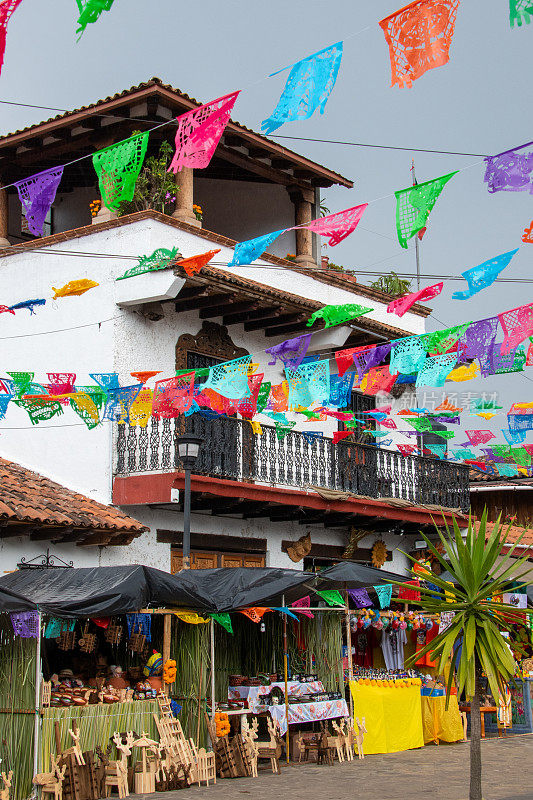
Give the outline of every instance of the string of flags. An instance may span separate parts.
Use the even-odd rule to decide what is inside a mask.
[[[416,0],[379,22],[389,47],[393,85],[408,86],[427,71],[447,62],[460,0]],[[326,102],[335,84],[342,59],[343,45],[342,41],[314,53],[270,76],[290,70],[286,83],[275,110],[261,125],[267,135],[289,120],[309,119],[317,109],[324,114]],[[208,166],[229,120],[240,91],[234,91],[179,116],[175,140],[176,149],[169,171],[177,172],[185,166],[201,170]],[[98,151],[92,157],[103,201],[110,210],[117,211],[121,202],[131,200],[148,146],[149,130]],[[445,185],[457,171],[396,192],[396,224],[399,244],[407,249],[409,239],[416,235],[423,236],[429,215]],[[485,181],[490,191],[532,191],[533,142],[486,159]],[[30,230],[36,236],[42,235],[44,220],[55,198],[66,164],[46,170],[15,183]],[[329,237],[329,244],[333,247],[354,231],[367,205],[361,205],[300,226]],[[250,264],[287,228],[238,245],[231,266]],[[103,11],[111,9],[114,0],[76,0],[80,14],[78,31],[82,33],[88,24],[96,21]],[[22,0],[0,0],[0,68],[2,62],[7,23]],[[519,0],[510,0],[511,25],[529,21],[528,4]],[[523,240],[528,243],[530,230],[526,228]]]

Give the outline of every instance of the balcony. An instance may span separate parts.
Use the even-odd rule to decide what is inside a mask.
[[[205,442],[195,468],[195,474],[220,479],[245,482],[260,486],[302,489],[314,487],[345,492],[374,499],[391,499],[407,501],[416,505],[433,505],[445,508],[469,510],[469,467],[438,460],[419,457],[405,457],[397,452],[345,441],[334,444],[328,437],[312,438],[305,433],[291,431],[279,440],[274,427],[262,424],[262,435],[254,435],[249,421],[222,417],[210,422],[195,414],[189,418],[162,420],[151,418],[146,429],[126,424],[117,425],[115,444],[116,451],[115,477],[123,477],[151,473],[169,473],[182,471],[176,445],[176,436],[186,430],[204,438]]]

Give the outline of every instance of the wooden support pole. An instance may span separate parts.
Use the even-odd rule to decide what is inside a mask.
[[[289,712],[288,689],[288,654],[287,631],[287,615],[283,613],[283,635],[284,667],[284,679],[285,701],[286,725],[286,761],[289,765],[290,734],[289,736]],[[285,596],[282,597],[282,606],[285,607]]]
[[[164,617],[163,640],[163,650],[162,654],[163,658],[163,665],[169,660],[170,656],[171,643],[172,621],[172,615],[167,613]]]
[[[351,681],[353,681],[353,666],[352,651],[351,628],[350,621],[349,598],[347,590],[345,592],[346,612],[345,616],[347,649],[348,657],[348,678],[349,690],[350,710],[350,714],[352,721],[354,716],[353,699],[350,686]]]

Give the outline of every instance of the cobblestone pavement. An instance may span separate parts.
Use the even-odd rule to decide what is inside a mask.
[[[191,800],[248,800],[295,800],[342,800],[360,798],[364,800],[423,800],[428,797],[437,800],[468,800],[469,776],[469,744],[462,743],[453,745],[428,746],[423,749],[394,754],[368,756],[362,761],[324,766],[309,764],[282,765],[281,775],[277,776],[261,769],[257,779],[218,780],[216,786],[192,788]],[[533,734],[502,739],[488,739],[482,742],[484,800],[533,800]],[[163,800],[185,800],[186,796],[182,791],[156,795]]]

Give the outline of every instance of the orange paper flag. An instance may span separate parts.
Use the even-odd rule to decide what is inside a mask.
[[[251,608],[243,609],[238,613],[242,613],[255,623],[259,623],[264,614],[271,610],[271,609],[264,607],[255,607]]]
[[[220,252],[220,248],[215,250],[211,250],[205,253],[178,261],[176,266],[181,266],[190,277],[201,270],[214,256]]]
[[[411,86],[413,81],[422,76],[427,70],[446,64],[449,59],[449,50],[453,36],[457,12],[460,0],[416,0],[379,22],[389,47],[392,78],[391,85],[398,84],[399,88]]]

